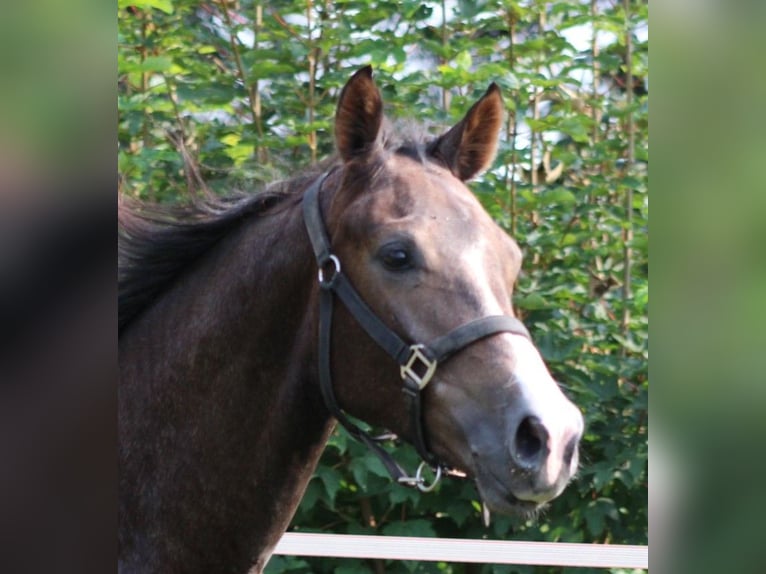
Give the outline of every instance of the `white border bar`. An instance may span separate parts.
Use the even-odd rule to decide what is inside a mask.
[[[648,569],[648,546],[509,541],[405,537],[299,533],[285,533],[273,553],[285,555],[432,561],[563,566],[609,568],[639,568]]]

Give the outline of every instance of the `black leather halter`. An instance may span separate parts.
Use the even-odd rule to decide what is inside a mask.
[[[410,477],[370,435],[351,422],[339,406],[334,394],[331,378],[330,355],[333,295],[337,296],[373,340],[379,344],[399,365],[404,392],[409,402],[410,417],[414,445],[422,458],[437,472],[437,479],[445,467],[427,447],[421,415],[421,393],[434,375],[438,365],[463,348],[479,340],[501,332],[509,332],[530,338],[529,332],[518,319],[504,315],[488,316],[471,321],[427,343],[408,344],[380,320],[358,294],[342,271],[341,262],[332,252],[321,214],[319,194],[327,172],[312,184],[303,196],[303,217],[317,262],[320,292],[319,343],[318,355],[320,388],[327,408],[352,436],[366,445],[377,454],[393,478],[401,483],[417,486],[423,490],[434,487],[424,487],[421,476],[422,466],[415,478]]]

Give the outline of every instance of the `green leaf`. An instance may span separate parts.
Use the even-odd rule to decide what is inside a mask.
[[[332,505],[334,505],[337,494],[341,487],[342,475],[335,469],[331,467],[319,466],[316,470],[316,475],[322,483],[328,502]]]
[[[171,15],[173,12],[173,5],[171,0],[118,0],[118,7],[121,8],[133,7],[140,10],[157,9]]]
[[[569,135],[575,142],[582,143],[587,143],[590,141],[591,133],[591,119],[584,116],[579,116],[574,118],[566,118],[559,124],[558,128],[563,132]]]
[[[334,569],[334,574],[371,574],[373,571],[363,562],[361,560],[345,559],[343,565]]]
[[[617,341],[624,347],[630,351],[634,353],[644,353],[645,347],[643,343],[633,341],[631,338],[627,338],[617,333],[613,333],[612,337]]]
[[[474,514],[474,510],[468,502],[464,500],[451,500],[445,509],[450,518],[453,520],[458,527],[462,527],[470,516]]]
[[[563,187],[556,187],[551,189],[547,189],[542,192],[540,201],[545,205],[570,206],[577,203],[577,198],[573,192]]]
[[[466,50],[461,52],[455,57],[454,62],[455,65],[458,70],[467,71],[471,68],[472,62],[472,57],[470,53]]]
[[[143,61],[123,61],[119,71],[123,73],[163,72],[169,70],[173,64],[172,58],[165,56],[152,56],[147,58]]]
[[[398,504],[407,503],[416,504],[419,499],[419,494],[415,489],[399,485],[395,485],[391,487],[391,492],[389,496],[389,501],[393,504]]]
[[[550,306],[548,302],[540,295],[536,293],[531,293],[531,294],[515,298],[515,305],[521,309],[534,310],[544,309]]]
[[[383,534],[390,536],[432,537],[437,536],[432,524],[430,521],[422,519],[413,519],[405,521],[395,521],[388,524],[383,528]]]

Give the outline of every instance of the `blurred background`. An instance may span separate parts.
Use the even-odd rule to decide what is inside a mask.
[[[0,20],[0,462],[0,572],[98,572],[113,567],[116,550],[116,278],[114,225],[116,220],[116,119],[115,100],[116,22],[114,9],[89,0],[64,3],[37,0],[30,2],[3,2]]]

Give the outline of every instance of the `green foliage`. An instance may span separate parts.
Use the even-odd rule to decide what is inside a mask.
[[[226,1],[204,3],[188,0],[119,1],[119,167],[125,193],[161,201],[176,201],[202,180],[215,190],[256,187],[333,153],[332,122],[336,97],[349,75],[362,64],[372,63],[390,116],[416,118],[444,129],[460,118],[492,80],[502,87],[508,112],[497,163],[471,187],[491,214],[523,246],[525,261],[514,301],[554,375],[584,412],[587,425],[580,473],[570,487],[536,521],[494,516],[490,528],[483,527],[476,491],[469,482],[449,478],[429,495],[391,483],[378,459],[339,430],[334,434],[292,524],[300,531],[642,544],[647,542],[648,279],[648,76],[647,3],[631,1],[627,18],[623,4],[576,1],[544,2],[507,0],[447,3],[416,1],[351,0],[339,3]],[[477,571],[464,565],[273,557],[268,572],[559,572],[563,569],[487,566]],[[389,445],[404,466],[414,469],[419,461],[410,447]],[[584,30],[585,44],[574,47],[576,29]],[[591,48],[593,30],[599,34],[597,54]],[[634,79],[634,92],[627,91],[628,67]]]

